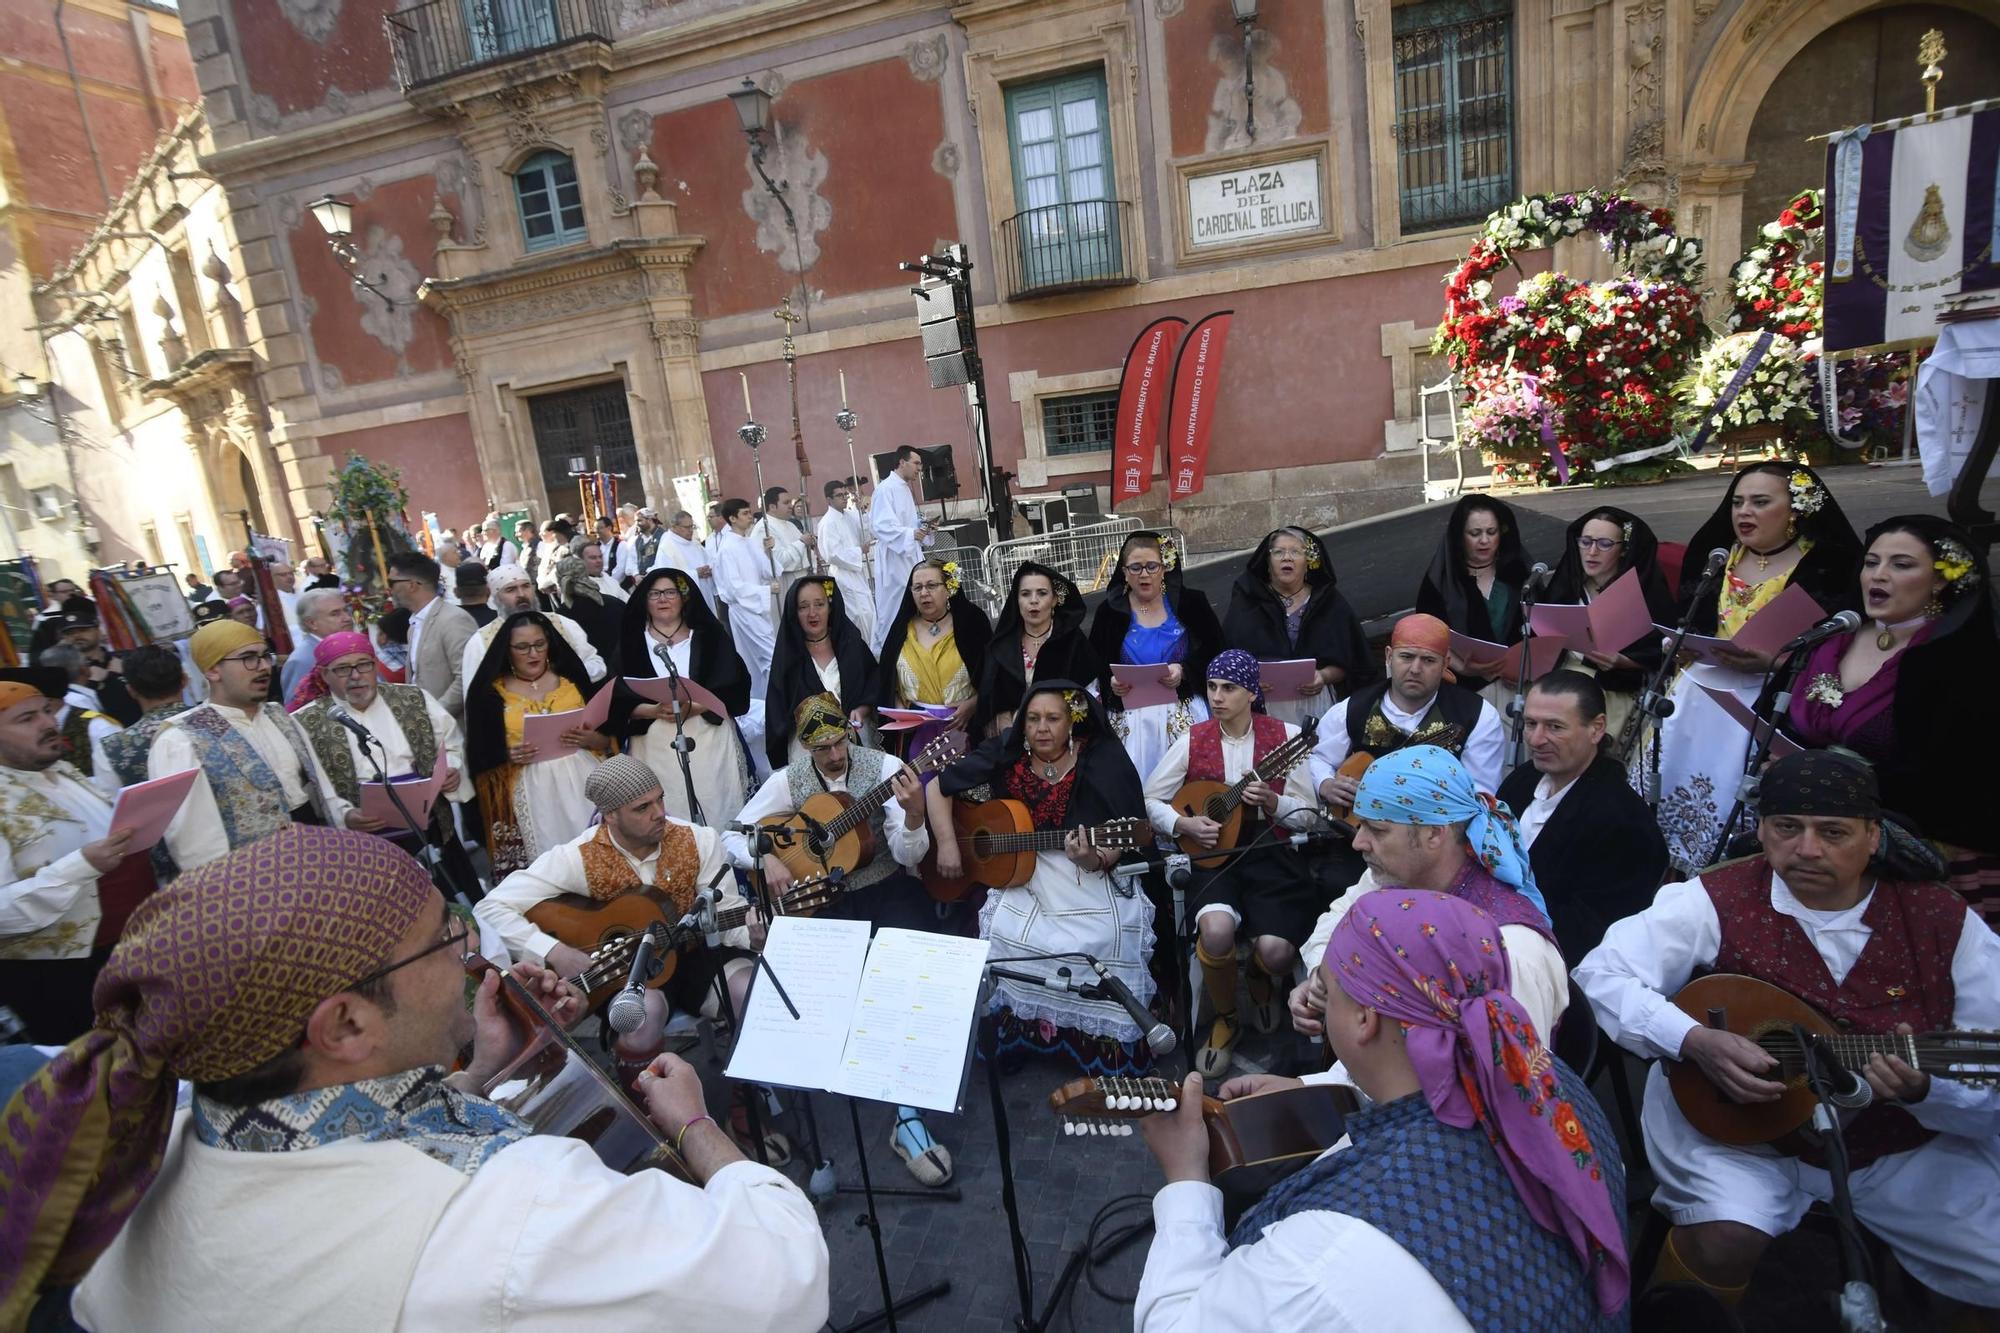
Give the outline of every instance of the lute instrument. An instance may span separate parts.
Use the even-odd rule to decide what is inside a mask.
[[[1781,988],[1748,976],[1716,973],[1689,982],[1672,1002],[1700,1024],[1749,1038],[1779,1061],[1778,1069],[1764,1077],[1786,1085],[1786,1092],[1773,1102],[1738,1103],[1713,1084],[1692,1059],[1666,1062],[1669,1085],[1681,1112],[1697,1130],[1718,1141],[1738,1146],[1771,1143],[1781,1151],[1796,1152],[1805,1144],[1786,1140],[1809,1122],[1818,1102],[1806,1079],[1805,1054],[1793,1025],[1824,1039],[1843,1066],[1858,1073],[1873,1053],[1899,1057],[1917,1071],[1954,1080],[1989,1083],[2000,1077],[2000,1032],[1943,1031],[1921,1034],[1861,1034],[1842,1030],[1816,1008]]]
[[[591,953],[591,965],[568,980],[585,994],[593,1008],[624,984],[637,938],[651,930],[659,947],[659,968],[646,984],[657,989],[671,979],[677,965],[679,950],[694,941],[698,933],[682,927],[666,898],[655,889],[639,889],[605,901],[568,893],[535,905],[525,913],[529,922],[567,945]],[[777,902],[780,914],[809,915],[847,891],[840,875],[821,874],[796,882]],[[745,925],[754,904],[745,903],[716,911],[717,929],[727,931]]]
[[[1284,1088],[1226,1101],[1204,1095],[1202,1111],[1209,1138],[1211,1180],[1219,1181],[1228,1173],[1264,1165],[1315,1157],[1338,1141],[1345,1132],[1344,1118],[1360,1106],[1354,1089],[1338,1084],[1310,1084]],[[1180,1087],[1163,1079],[1102,1078],[1070,1081],[1050,1096],[1050,1107],[1063,1120],[1065,1136],[1131,1135],[1134,1120],[1156,1112],[1171,1112],[1178,1106]]]
[[[808,798],[796,811],[768,816],[758,821],[758,828],[772,836],[772,854],[799,880],[836,869],[851,874],[869,864],[877,853],[870,819],[893,795],[893,776],[882,780],[858,796],[845,792],[822,791]],[[907,765],[919,777],[956,759],[964,752],[963,733],[947,732],[930,741]]]
[[[1220,826],[1214,847],[1203,847],[1192,835],[1177,840],[1182,851],[1195,857],[1193,864],[1205,869],[1224,864],[1224,857],[1202,853],[1218,853],[1234,848],[1240,839],[1245,813],[1243,794],[1254,780],[1274,788],[1310,754],[1316,742],[1316,720],[1308,719],[1296,734],[1288,738],[1232,783],[1197,781],[1184,783],[1171,802],[1180,815],[1208,818]]]
[[[1033,874],[1037,852],[1063,850],[1070,834],[1080,831],[1086,846],[1108,850],[1130,850],[1151,834],[1146,819],[1124,816],[1093,828],[1036,830],[1029,808],[1022,802],[1004,798],[979,803],[953,802],[953,835],[962,859],[962,874],[946,879],[936,868],[937,830],[922,866],[924,882],[934,900],[957,901],[978,886],[1003,889],[1023,886]]]

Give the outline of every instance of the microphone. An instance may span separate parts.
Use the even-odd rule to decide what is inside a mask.
[[[711,950],[720,948],[721,937],[716,908],[716,901],[713,887],[702,889],[698,896],[696,908],[706,947]]]
[[[1163,1057],[1170,1054],[1176,1049],[1177,1039],[1171,1027],[1156,1020],[1146,1008],[1142,1006],[1127,985],[1095,958],[1085,955],[1087,963],[1098,973],[1103,986],[1126,1011],[1145,1036],[1145,1040],[1155,1057]]]
[[[368,728],[352,715],[344,706],[336,705],[330,711],[329,715],[333,721],[359,738],[364,746],[375,741]]]
[[[1844,610],[1797,636],[1781,649],[1779,655],[1796,651],[1831,637],[1859,629],[1861,616],[1853,610]]]
[[[1729,553],[1727,548],[1718,547],[1711,550],[1708,556],[1703,575],[1704,579],[1712,578],[1720,573],[1727,562]]]
[[[1532,568],[1524,585],[1526,591],[1540,591],[1547,585],[1552,573],[1550,566],[1544,562],[1536,562]]]
[[[635,1031],[642,1025],[645,1017],[644,993],[646,980],[651,975],[655,942],[653,933],[649,930],[640,936],[634,950],[626,984],[613,998],[607,1008],[606,1017],[614,1031],[625,1034]]]
[[[1805,1042],[1809,1059],[1818,1063],[1821,1080],[1830,1088],[1826,1099],[1830,1105],[1843,1110],[1861,1110],[1872,1104],[1874,1097],[1872,1085],[1844,1066],[1823,1037],[1805,1032],[1795,1025],[1795,1029]]]

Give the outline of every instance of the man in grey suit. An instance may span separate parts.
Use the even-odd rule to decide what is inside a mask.
[[[410,613],[408,634],[409,682],[420,686],[463,726],[463,685],[457,670],[465,647],[477,625],[467,612],[444,599],[440,592],[441,566],[418,550],[394,554],[389,561],[389,592],[396,605]]]
[[[301,632],[295,637],[293,651],[287,659],[281,674],[281,702],[288,701],[304,676],[314,669],[313,649],[321,639],[331,634],[351,632],[354,627],[352,614],[343,591],[336,586],[332,588],[312,588],[299,594],[295,607]]]

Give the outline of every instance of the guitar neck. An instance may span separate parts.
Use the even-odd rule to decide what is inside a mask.
[[[879,782],[854,799],[850,807],[824,825],[829,841],[837,841],[870,817],[893,795],[893,776]],[[909,768],[920,777],[936,765],[928,749]]]
[[[1859,1070],[1875,1054],[1900,1058],[1915,1070],[1942,1077],[1966,1080],[1991,1079],[2000,1073],[2000,1032],[1944,1031],[1916,1034],[1870,1034],[1836,1033],[1821,1038],[1845,1068]],[[1796,1044],[1788,1041],[1792,1063],[1797,1064]]]
[[[987,854],[1022,852],[1058,851],[1063,849],[1072,830],[1052,829],[1024,833],[991,835],[980,842],[980,850]],[[1082,832],[1086,846],[1110,848],[1109,844],[1114,841],[1123,842],[1123,834],[1115,828],[1084,828]]]
[[[1281,780],[1303,759],[1310,749],[1308,733],[1301,732],[1289,738],[1266,756],[1264,760],[1255,764],[1229,787],[1222,798],[1224,815],[1231,813],[1242,803],[1244,792],[1253,780],[1268,785]]]

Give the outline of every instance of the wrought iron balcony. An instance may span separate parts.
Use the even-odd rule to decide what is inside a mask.
[[[463,72],[584,41],[612,42],[616,31],[608,0],[427,0],[384,17],[401,87],[404,92]]]
[[[1023,211],[1001,222],[1000,263],[1009,299],[1016,299],[1137,282],[1132,253],[1135,239],[1130,220],[1130,203],[1118,200],[1096,200],[1057,204]]]

